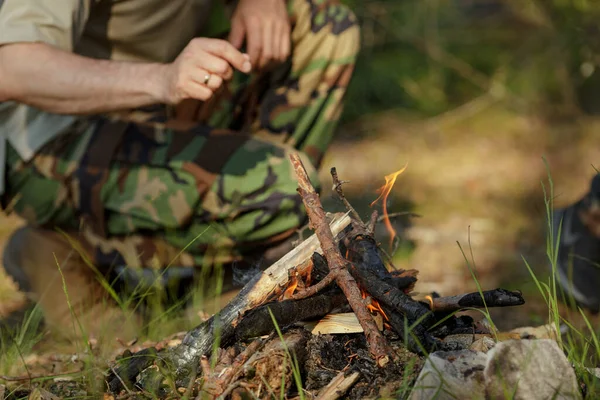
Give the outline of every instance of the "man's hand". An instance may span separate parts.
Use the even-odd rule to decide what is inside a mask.
[[[162,100],[169,104],[176,104],[185,99],[191,98],[201,100],[207,100],[220,88],[224,81],[231,79],[233,72],[232,67],[247,74],[252,70],[249,56],[242,53],[227,41],[215,39],[198,38],[191,41],[173,63],[166,66],[166,72],[164,76],[164,89]]]
[[[251,63],[259,68],[264,68],[272,62],[284,62],[290,54],[290,23],[286,8],[286,0],[240,0],[232,18],[232,26],[229,41],[239,50],[246,39],[247,49]]]

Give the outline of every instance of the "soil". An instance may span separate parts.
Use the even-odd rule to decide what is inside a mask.
[[[344,371],[348,374],[359,371],[360,377],[357,382],[344,397],[350,399],[361,399],[395,395],[402,386],[411,387],[421,368],[423,359],[405,349],[401,343],[396,340],[389,342],[398,357],[398,362],[388,364],[384,369],[376,366],[367,349],[364,334],[350,334],[348,335],[331,335],[313,336],[308,344],[309,356],[306,365],[306,390],[317,390],[328,384],[340,371]],[[416,372],[406,374],[408,364]]]
[[[303,328],[293,328],[284,332],[289,348],[295,348],[294,354],[299,361],[302,377],[302,388],[306,394],[315,395],[341,372],[348,374],[359,371],[359,379],[343,398],[358,399],[389,397],[397,398],[398,392],[402,387],[411,388],[424,362],[422,358],[406,350],[393,334],[390,342],[398,360],[390,363],[384,368],[377,367],[368,351],[364,335],[360,334],[326,335],[312,335]],[[7,400],[11,400],[28,397],[34,388],[39,388],[61,398],[83,398],[97,396],[98,390],[102,391],[102,365],[97,365],[97,375],[86,373],[84,355],[81,359],[71,356],[70,360],[61,359],[60,355],[54,355],[51,359],[40,357],[35,360],[30,360],[31,371],[48,377],[42,380],[36,380],[30,385],[28,381],[7,383]],[[285,398],[294,398],[299,394],[293,378],[291,365],[279,338],[275,337],[267,343],[261,353],[248,363],[239,379],[255,392],[260,391],[260,398],[268,397],[269,393],[279,399],[281,387],[285,387]],[[233,358],[244,349],[238,344],[222,351],[215,376],[219,376],[220,364],[224,363],[223,368],[228,367]],[[122,391],[116,398],[148,398],[143,392]],[[197,394],[204,381],[197,379],[193,395]],[[65,365],[70,363],[68,370],[74,374],[62,376]],[[177,338],[158,346],[178,344]],[[131,351],[139,350],[142,346],[130,346]],[[290,337],[292,342],[300,340],[299,346],[290,343]],[[238,390],[238,394],[244,398],[244,390]],[[152,343],[145,343],[146,347]]]

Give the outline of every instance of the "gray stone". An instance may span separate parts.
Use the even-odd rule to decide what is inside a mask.
[[[442,340],[443,346],[440,350],[447,351],[457,351],[469,349],[469,348],[473,343],[475,339],[474,334],[456,334],[454,335],[450,335],[446,337]]]
[[[409,400],[417,400],[434,399],[438,400],[473,399],[485,399],[485,389],[483,373],[487,357],[484,353],[467,350],[442,352],[433,352],[428,358],[418,377]]]
[[[486,336],[485,336],[473,342],[469,348],[471,350],[486,353],[495,346],[496,342],[492,339]]]
[[[498,343],[488,352],[488,359],[484,373],[487,399],[502,399],[510,398],[516,400],[557,399],[581,399],[582,396],[578,388],[575,372],[564,354],[554,340],[544,339],[540,340],[514,340]]]

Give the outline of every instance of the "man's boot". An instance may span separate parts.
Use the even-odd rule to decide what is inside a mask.
[[[92,267],[85,262],[78,244],[73,247],[72,243],[78,243],[75,236],[69,241],[64,235],[57,232],[29,227],[24,227],[14,232],[8,241],[4,252],[3,263],[7,274],[13,278],[21,290],[25,292],[30,300],[39,304],[44,316],[46,326],[59,336],[72,340],[80,338],[93,338],[110,341],[116,338],[127,340],[134,338],[138,334],[139,319],[133,312],[121,309],[109,296],[102,283],[103,277]]]
[[[579,305],[598,313],[600,308],[600,175],[596,175],[593,179],[589,193],[576,203],[568,207],[555,211],[553,218],[553,224],[555,245],[558,246],[558,256],[556,278],[565,293],[567,300],[573,300]]]

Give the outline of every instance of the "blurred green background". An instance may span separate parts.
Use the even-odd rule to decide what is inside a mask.
[[[395,108],[410,109],[426,115],[436,115],[466,102],[475,97],[487,94],[506,100],[521,110],[558,115],[569,115],[576,112],[594,113],[600,111],[600,75],[598,68],[600,45],[599,24],[600,2],[587,0],[346,0],[362,22],[363,48],[349,95],[344,121],[352,120],[369,112]]]
[[[408,164],[406,172],[399,177],[388,205],[392,211],[414,210],[423,217],[411,219],[399,228],[408,245],[401,246],[396,256],[399,267],[419,269],[419,291],[435,290],[448,295],[476,288],[466,266],[468,260],[456,244],[460,242],[484,287],[500,286],[523,290],[528,300],[527,306],[505,320],[513,324],[530,323],[546,313],[523,259],[527,260],[542,280],[549,278],[546,236],[547,215],[543,196],[551,196],[557,208],[576,202],[587,191],[600,156],[600,0],[341,0],[353,9],[361,22],[362,48],[348,95],[338,135],[325,160],[321,178],[327,183],[329,166],[336,166],[342,178],[353,181],[345,188],[350,200],[367,216],[377,187],[383,183],[383,176]],[[550,195],[549,173],[554,185]]]

